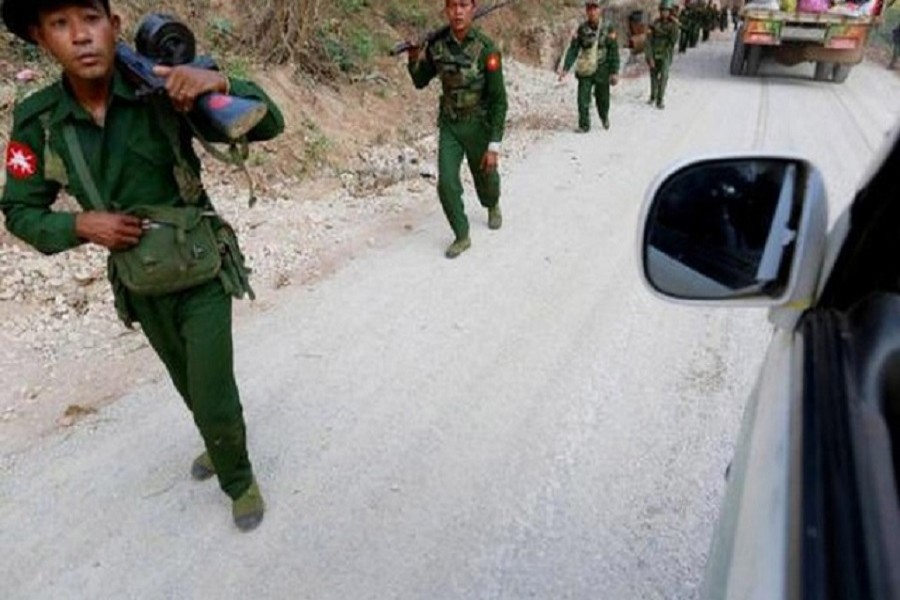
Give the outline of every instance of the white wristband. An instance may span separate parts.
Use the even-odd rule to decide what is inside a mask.
[[[490,152],[494,152],[499,154],[501,151],[501,142],[490,142],[488,146],[488,151]]]

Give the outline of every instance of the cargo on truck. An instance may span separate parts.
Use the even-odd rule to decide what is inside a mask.
[[[841,83],[846,80],[853,66],[863,60],[865,47],[873,28],[881,22],[885,0],[869,0],[865,2],[848,2],[828,0],[756,0],[746,4],[741,13],[741,25],[736,34],[730,69],[732,75],[756,76],[762,60],[769,59],[790,66],[811,62],[815,64],[814,77],[818,80]]]

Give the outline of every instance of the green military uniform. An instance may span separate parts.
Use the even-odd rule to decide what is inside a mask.
[[[183,190],[193,181],[193,202],[212,212],[210,200],[199,185],[200,162],[191,145],[192,132],[166,102],[139,97],[117,70],[113,76],[104,125],[100,126],[74,98],[63,79],[26,98],[15,109],[11,141],[7,150],[7,181],[0,203],[9,231],[44,254],[51,254],[71,249],[84,242],[76,236],[75,214],[50,210],[61,188],[70,192],[84,209],[92,209],[91,197],[68,148],[64,132],[74,130],[91,176],[110,212],[126,212],[138,205],[186,206]],[[126,289],[114,272],[109,273],[119,313],[126,323],[138,322],[167,369],[175,385],[187,405],[202,436],[223,490],[234,500],[246,491],[254,480],[245,442],[245,426],[234,373],[231,328],[231,296],[241,297],[247,290],[243,261],[229,226],[215,216],[215,227],[222,240],[223,267],[218,277],[195,287],[164,295],[138,295]],[[283,130],[284,122],[275,104],[254,84],[234,79],[230,81],[232,95],[258,99],[268,104],[269,114],[247,135],[250,140],[270,139]],[[209,141],[224,141],[216,132],[201,124],[200,131]]]
[[[596,27],[588,21],[584,21],[578,28],[570,43],[564,60],[563,71],[568,72],[583,53],[591,52],[596,45],[597,57],[597,68],[592,74],[575,74],[578,81],[578,94],[579,130],[590,131],[590,108],[592,92],[594,96],[598,113],[604,128],[609,128],[610,92],[610,78],[618,74],[620,59],[615,30],[601,21]]]
[[[679,44],[679,52],[685,52],[688,47],[692,48],[696,46],[699,40],[701,26],[704,19],[703,8],[695,3],[686,1],[685,5],[679,17],[682,29]]]
[[[673,58],[675,46],[679,38],[680,25],[673,17],[664,18],[660,16],[650,25],[646,49],[648,57],[652,57],[653,64],[650,69],[651,90],[650,103],[656,103],[658,108],[664,108],[664,100],[670,66]],[[663,2],[660,6],[660,10],[671,10],[670,2]]]
[[[451,30],[431,43],[420,60],[410,61],[408,71],[416,88],[423,89],[436,77],[440,79],[442,87],[438,118],[439,134],[438,166],[439,170],[438,193],[442,208],[458,241],[468,240],[469,224],[464,207],[460,168],[465,156],[474,181],[477,195],[481,205],[490,210],[499,210],[501,178],[497,170],[487,174],[481,169],[481,161],[488,150],[498,151],[504,135],[508,105],[500,52],[492,41],[480,30],[472,27],[463,40],[457,40]]]

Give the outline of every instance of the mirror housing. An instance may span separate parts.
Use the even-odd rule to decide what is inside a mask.
[[[807,161],[796,157],[761,154],[742,154],[698,159],[680,163],[664,171],[649,188],[639,224],[639,251],[642,279],[655,295],[687,304],[771,307],[786,307],[794,312],[812,305],[825,250],[827,219],[827,200],[821,173]]]

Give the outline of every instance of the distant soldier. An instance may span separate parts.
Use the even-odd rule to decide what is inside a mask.
[[[649,104],[655,103],[658,109],[665,108],[664,99],[668,78],[669,69],[674,55],[674,49],[679,37],[680,24],[672,16],[672,7],[675,0],[663,0],[659,6],[659,16],[650,26],[645,52],[650,70],[651,92]]]
[[[727,4],[726,6],[724,3],[719,12],[719,30],[723,32],[728,30],[729,17]]]
[[[604,129],[609,129],[610,85],[618,84],[619,54],[615,30],[603,22],[599,0],[586,0],[585,5],[587,20],[579,26],[571,41],[558,79],[562,81],[574,64],[578,85],[579,131],[586,132],[590,130],[590,107],[592,91],[595,97],[597,109]]]
[[[892,31],[892,37],[893,47],[892,58],[890,64],[890,68],[893,69],[896,65],[897,61],[900,56],[900,23]]]
[[[741,20],[740,15],[740,7],[736,4],[732,4],[731,9],[731,17],[733,25],[734,30],[736,31],[739,29]]]
[[[450,27],[446,34],[430,43],[426,50],[415,48],[409,51],[408,71],[417,90],[424,88],[436,77],[441,80],[442,90],[439,112],[438,193],[443,210],[455,235],[455,239],[446,250],[445,257],[454,259],[470,247],[469,226],[462,197],[463,191],[460,175],[461,162],[465,156],[474,181],[478,199],[488,212],[488,227],[493,230],[501,228],[499,157],[508,106],[500,51],[486,35],[472,26],[476,7],[476,0],[445,0],[445,14]]]
[[[702,41],[705,42],[709,40],[711,31],[715,28],[718,17],[718,8],[713,2],[705,5],[701,5],[701,21]]]
[[[679,30],[680,30],[678,43],[679,53],[685,53],[690,44],[691,34],[691,27],[692,11],[689,2],[686,0],[685,5],[677,11],[676,18],[679,23]]]

